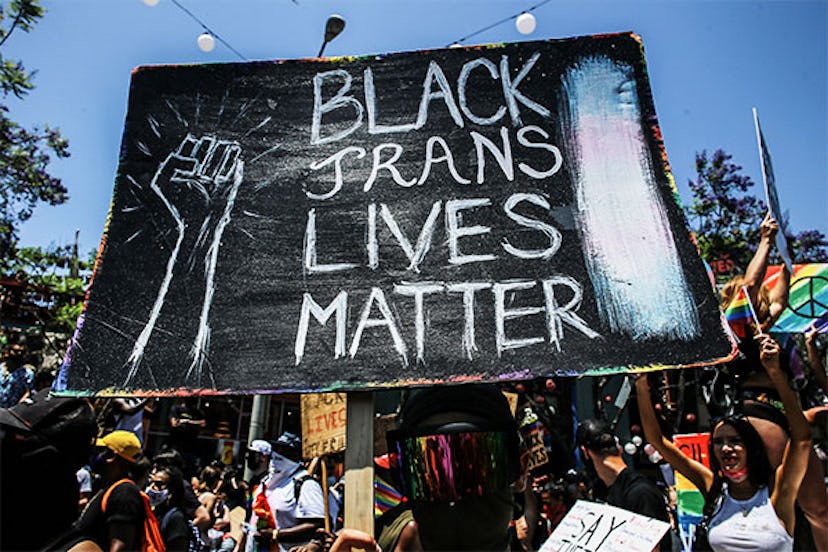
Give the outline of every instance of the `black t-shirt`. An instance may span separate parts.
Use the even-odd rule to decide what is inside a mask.
[[[168,548],[173,542],[183,538],[187,543],[190,537],[191,531],[187,517],[179,508],[174,507],[159,518],[159,528],[163,541]]]
[[[645,476],[628,468],[622,470],[613,484],[608,491],[606,502],[611,505],[638,514],[663,521],[670,522],[664,494],[654,482]],[[671,550],[671,538],[669,530],[661,542],[662,550]]]
[[[102,511],[102,501],[106,490],[102,490],[96,494],[81,514],[75,525],[76,532],[85,538],[93,540],[104,550],[109,550],[109,527],[113,524],[129,524],[135,528],[135,537],[137,541],[133,543],[132,548],[138,548],[143,537],[143,527],[146,515],[144,502],[137,487],[131,483],[122,483],[113,488],[106,505],[106,511]]]
[[[184,491],[185,495],[184,497],[183,506],[184,512],[188,519],[193,519],[195,516],[196,509],[201,505],[191,485],[184,485]]]
[[[170,438],[172,443],[176,446],[186,449],[196,442],[201,429],[199,426],[185,423],[175,427],[170,427]],[[176,405],[170,410],[170,418],[173,419],[199,421],[205,419],[204,414],[197,408],[188,406]]]

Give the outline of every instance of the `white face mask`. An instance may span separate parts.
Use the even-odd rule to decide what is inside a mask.
[[[149,501],[151,507],[154,508],[162,504],[168,499],[169,495],[169,489],[157,490],[150,486],[148,486],[145,491],[148,497]]]
[[[272,453],[269,465],[270,480],[275,483],[281,481],[294,473],[300,464],[289,459],[277,453]]]

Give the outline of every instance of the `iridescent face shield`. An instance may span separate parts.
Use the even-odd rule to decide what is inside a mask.
[[[391,469],[398,487],[410,500],[431,502],[440,501],[455,501],[468,497],[479,497],[507,489],[517,479],[518,437],[515,431],[492,431],[474,430],[448,431],[444,428],[418,428],[412,431],[398,430],[387,433]]]

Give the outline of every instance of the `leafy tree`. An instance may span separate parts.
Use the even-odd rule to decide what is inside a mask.
[[[48,248],[36,247],[25,247],[18,250],[15,258],[10,261],[9,268],[16,276],[3,282],[7,289],[19,289],[19,303],[12,306],[15,311],[7,314],[50,331],[71,333],[81,312],[84,293],[90,277],[95,258],[95,250],[90,251],[86,259],[79,259],[76,250],[71,246],[53,246]]]
[[[28,129],[11,120],[7,103],[11,96],[21,99],[33,88],[33,73],[27,71],[20,61],[7,58],[0,53],[0,146],[0,271],[9,275],[12,261],[16,253],[19,226],[30,218],[36,206],[42,203],[53,205],[64,203],[68,199],[67,190],[60,180],[47,172],[47,167],[53,155],[59,158],[69,157],[68,143],[58,130],[45,125]],[[4,5],[0,5],[0,49],[6,43],[15,31],[29,32],[45,12],[36,0],[13,0]]]
[[[828,262],[828,243],[824,234],[817,230],[807,230],[794,235],[792,241],[791,246],[795,253],[794,262],[808,262],[823,263]]]
[[[759,242],[759,226],[767,211],[767,205],[750,192],[755,183],[747,176],[740,173],[742,167],[732,162],[732,156],[718,148],[711,156],[704,150],[696,154],[696,179],[688,182],[694,200],[686,209],[691,228],[695,234],[702,257],[710,263],[724,264],[730,270],[717,270],[717,272],[740,272],[746,268]],[[828,262],[828,245],[823,234],[816,230],[808,230],[795,235],[787,235],[795,262]],[[773,262],[780,262],[778,255],[774,252]]]

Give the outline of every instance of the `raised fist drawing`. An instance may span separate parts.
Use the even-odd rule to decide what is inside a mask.
[[[197,322],[190,325],[193,335],[183,335],[191,344],[187,361],[185,384],[195,387],[203,387],[215,382],[205,380],[205,374],[212,380],[209,368],[209,345],[210,337],[209,314],[215,287],[215,272],[222,235],[230,219],[237,193],[243,179],[243,166],[241,146],[237,142],[218,139],[212,136],[196,137],[188,133],[174,152],[170,153],[158,167],[148,187],[172,218],[175,225],[175,238],[162,282],[147,321],[135,343],[126,365],[128,369],[123,386],[132,386],[154,331],[164,317],[164,305],[170,296],[185,291],[190,295],[197,291],[201,303]],[[189,274],[203,269],[203,280],[199,279],[199,285],[194,286]],[[150,378],[155,382],[152,372]]]

